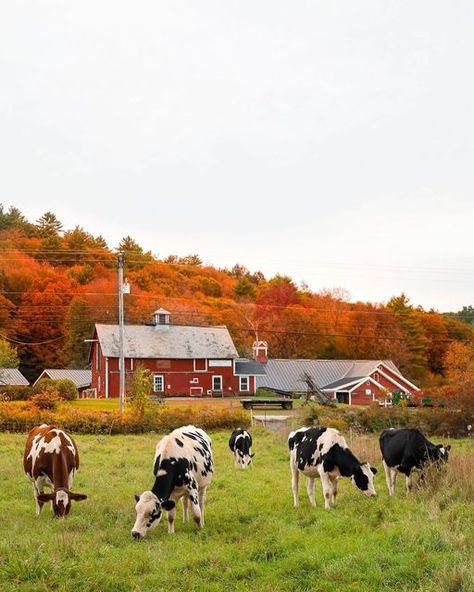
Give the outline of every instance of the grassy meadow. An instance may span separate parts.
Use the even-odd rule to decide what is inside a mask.
[[[175,536],[168,536],[165,521],[138,543],[129,534],[134,521],[134,496],[152,485],[151,465],[158,435],[124,436],[76,436],[82,462],[73,490],[90,495],[88,500],[74,505],[67,520],[54,520],[49,507],[36,517],[32,489],[21,470],[25,435],[0,433],[0,590],[5,592],[34,591],[108,592],[181,591],[377,591],[474,592],[474,450],[471,441],[452,441],[453,449],[447,473],[408,497],[405,493],[403,479],[399,478],[396,497],[389,500],[375,436],[355,438],[353,450],[380,469],[376,478],[377,498],[368,499],[342,479],[336,509],[324,511],[320,482],[316,483],[317,510],[310,507],[303,478],[300,484],[300,508],[293,510],[285,435],[254,428],[255,463],[251,471],[234,470],[227,446],[228,433],[212,433],[216,466],[215,478],[209,490],[205,529],[198,532],[193,523],[182,525],[179,507]]]

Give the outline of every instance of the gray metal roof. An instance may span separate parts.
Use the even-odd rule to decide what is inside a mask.
[[[345,377],[333,382],[328,384],[323,387],[325,389],[332,389],[348,385],[355,384],[359,381],[363,380],[367,376],[360,376],[356,377]]]
[[[66,379],[71,380],[75,384],[77,388],[85,388],[91,385],[92,379],[92,373],[90,369],[45,369],[37,379],[34,384],[43,378],[48,377],[53,380],[62,379]]]
[[[235,375],[250,375],[254,376],[265,375],[265,366],[253,360],[245,359],[240,359],[235,362]]]
[[[124,329],[124,350],[126,358],[143,359],[147,358],[166,359],[196,359],[200,358],[213,359],[233,359],[238,357],[238,353],[226,326],[199,327],[195,326],[163,325],[126,325]],[[96,324],[97,334],[103,354],[107,357],[119,357],[119,325],[112,325]]]
[[[0,385],[7,386],[28,386],[29,382],[18,369],[14,368],[0,368]]]
[[[310,374],[317,387],[322,388],[342,379],[348,380],[368,376],[376,366],[382,363],[400,375],[399,370],[391,360],[318,360],[298,359],[294,360],[286,359],[270,359],[265,366],[266,376],[256,378],[257,388],[267,388],[285,392],[307,392],[307,386],[304,380],[304,373]]]

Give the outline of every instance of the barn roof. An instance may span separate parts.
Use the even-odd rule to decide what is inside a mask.
[[[14,368],[0,368],[0,386],[28,386],[29,382],[18,369]]]
[[[250,375],[254,376],[265,375],[265,366],[253,360],[245,359],[240,359],[235,361],[235,375]]]
[[[91,385],[92,379],[92,373],[90,369],[45,369],[35,382],[35,384],[41,379],[47,377],[53,380],[62,379],[66,379],[71,380],[75,384],[77,388],[85,388]]]
[[[308,388],[303,378],[307,373],[319,388],[323,389],[329,387],[347,384],[366,377],[381,363],[400,375],[400,371],[391,360],[338,360],[282,359],[269,359],[265,366],[266,375],[257,377],[257,387],[272,389],[283,392],[307,392]]]
[[[125,325],[124,330],[124,354],[126,358],[147,359],[194,359],[198,358],[217,359],[233,359],[239,356],[226,326],[203,327],[197,326],[163,325]],[[103,355],[107,357],[119,357],[119,325],[112,325],[96,324],[96,331]]]

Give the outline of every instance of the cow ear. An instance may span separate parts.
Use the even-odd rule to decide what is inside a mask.
[[[375,467],[370,467],[370,469],[374,475],[377,474],[378,471],[377,470]]]
[[[174,501],[170,500],[166,500],[162,502],[161,503],[161,508],[166,511],[171,511],[175,506],[176,505]]]
[[[69,494],[71,499],[75,501],[82,501],[86,499],[87,499],[87,495],[70,492]]]
[[[447,451],[451,450],[451,446],[450,444],[446,446],[445,445],[445,450]]]
[[[37,500],[41,502],[45,503],[52,500],[54,497],[54,493],[42,493],[37,496]]]

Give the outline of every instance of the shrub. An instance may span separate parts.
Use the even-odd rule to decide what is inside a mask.
[[[74,433],[91,434],[136,434],[153,431],[158,432],[167,432],[178,427],[192,423],[206,430],[225,429],[231,429],[249,426],[249,415],[239,409],[217,409],[205,407],[199,408],[160,408],[154,413],[147,414],[143,417],[139,417],[135,414],[127,413],[122,416],[117,412],[104,412],[72,408],[65,404],[60,405],[57,409],[43,408],[33,404],[20,404],[3,403],[0,407],[0,431],[25,432],[42,423],[51,423],[59,426]]]
[[[77,399],[78,395],[78,390],[75,384],[72,380],[68,379],[58,379],[53,381],[60,398],[64,399],[69,401]]]
[[[47,392],[34,395],[30,400],[30,406],[35,407],[42,410],[53,410],[57,409],[59,398],[58,393],[52,392]]]
[[[49,378],[43,378],[33,385],[32,390],[34,395],[43,393],[52,392],[57,392],[55,388],[54,381]]]
[[[43,378],[33,386],[33,394],[48,393],[57,393],[60,398],[66,400],[75,400],[78,396],[78,391],[73,381],[66,379],[57,379]]]
[[[153,405],[150,399],[150,393],[152,392],[153,382],[152,376],[150,370],[146,369],[142,364],[139,364],[129,382],[127,393],[127,399],[132,413],[139,417],[143,417],[147,413],[151,412]]]
[[[0,386],[0,394],[5,395],[5,400],[27,400],[33,393],[32,387],[28,386]]]

